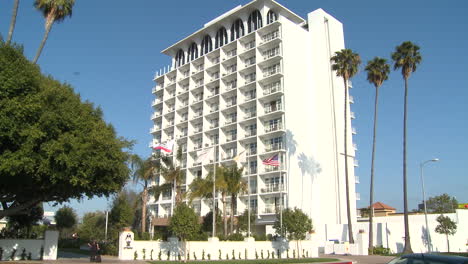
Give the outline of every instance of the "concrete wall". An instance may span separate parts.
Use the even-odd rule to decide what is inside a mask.
[[[190,254],[190,259],[194,261],[194,252],[198,260],[201,260],[203,252],[205,252],[205,260],[208,260],[208,254],[210,254],[211,260],[218,260],[221,251],[221,259],[226,260],[227,256],[231,260],[234,250],[235,259],[239,259],[239,252],[242,259],[252,259],[256,259],[256,252],[260,260],[262,250],[265,260],[269,251],[271,259],[274,251],[275,259],[279,250],[282,258],[286,258],[289,250],[289,258],[293,258],[293,251],[296,251],[296,257],[298,256],[297,252],[303,252],[310,257],[318,257],[318,245],[313,241],[300,241],[298,244],[297,241],[277,241],[273,242],[269,241],[248,241],[230,242],[206,241],[186,242],[186,249],[181,241],[173,240],[168,242],[154,241],[133,241],[133,232],[123,232],[120,234],[119,247],[119,260],[133,260],[135,252],[137,252],[139,261],[143,259],[143,249],[145,249],[145,260],[151,260],[151,250],[153,260],[157,260],[161,250],[161,260],[167,260],[167,255],[170,250],[170,260],[177,260],[180,253],[183,256],[182,252],[188,252],[184,255]]]
[[[402,253],[404,246],[404,224],[403,215],[396,215],[398,216],[374,217],[374,246],[382,245],[395,253]],[[468,252],[468,210],[461,209],[451,214],[444,214],[452,219],[457,225],[457,231],[455,235],[449,237],[450,247],[450,251],[459,252]],[[422,253],[428,251],[428,240],[426,234],[426,230],[424,214],[418,215],[410,215],[409,220],[411,245],[414,252]],[[347,241],[347,225],[334,225],[329,224],[316,227],[316,238],[323,247],[327,245],[326,241],[332,240]],[[432,250],[438,252],[444,252],[448,251],[447,246],[446,236],[436,233],[435,229],[438,224],[436,219],[440,214],[429,214],[428,219],[429,229],[432,242]],[[367,252],[369,222],[359,222],[352,227],[355,233],[355,238],[359,236],[359,231],[364,232],[365,235],[360,236],[366,249]]]
[[[58,231],[46,231],[43,239],[0,239],[0,246],[3,250],[3,255],[0,261],[5,260],[11,260],[11,256],[12,252],[16,249],[14,260],[20,260],[23,249],[25,249],[26,259],[30,252],[32,260],[37,260],[41,258],[41,248],[43,248],[43,260],[57,260],[57,255]]]

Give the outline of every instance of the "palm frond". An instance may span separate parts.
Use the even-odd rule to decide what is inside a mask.
[[[386,59],[378,57],[375,57],[374,59],[368,62],[366,67],[364,68],[367,72],[367,79],[370,83],[374,84],[375,87],[380,87],[384,81],[388,79],[388,76],[390,72],[390,67]]]
[[[404,41],[401,45],[397,46],[391,56],[394,63],[394,70],[401,68],[404,78],[408,78],[412,72],[416,72],[417,66],[422,62],[422,57],[419,51],[421,47],[409,41]]]

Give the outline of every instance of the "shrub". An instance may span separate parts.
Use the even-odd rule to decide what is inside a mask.
[[[109,241],[107,242],[103,242],[99,243],[100,249],[101,254],[106,255],[118,256],[118,251],[117,242]]]
[[[373,254],[378,255],[390,255],[391,253],[390,249],[388,248],[384,248],[381,244],[380,246],[374,247],[373,250]]]
[[[244,236],[242,234],[238,233],[236,233],[229,235],[227,238],[227,240],[232,241],[242,241],[244,240]]]

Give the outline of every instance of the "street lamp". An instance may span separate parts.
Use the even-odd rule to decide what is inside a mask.
[[[428,241],[428,251],[431,252],[431,240],[430,233],[428,225],[427,210],[426,204],[425,191],[423,173],[423,169],[424,165],[430,162],[436,162],[440,160],[438,158],[434,158],[434,159],[423,161],[425,162],[420,163],[420,174],[422,186],[422,190],[423,202],[425,218],[426,232],[427,237]]]

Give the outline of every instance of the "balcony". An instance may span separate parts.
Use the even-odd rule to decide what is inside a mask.
[[[277,213],[280,209],[279,206],[274,206],[266,205],[262,213],[265,214],[273,214]]]
[[[202,144],[197,144],[194,146],[194,150],[197,150],[202,149]]]
[[[203,115],[202,111],[198,112],[195,112],[194,114],[194,118],[197,118],[202,116]]]
[[[246,133],[245,137],[250,137],[255,136],[257,135],[257,131],[255,128],[254,130],[250,130],[246,131]]]
[[[265,88],[267,89],[263,90],[263,94],[264,96],[269,95],[275,93],[279,91],[281,91],[281,87],[280,85],[276,85],[269,88]]]
[[[226,107],[230,107],[236,105],[237,104],[237,100],[236,99],[232,99],[234,100],[231,100],[226,103]]]
[[[355,127],[352,127],[351,130],[353,135],[356,135],[357,133],[357,131]]]
[[[210,128],[210,129],[214,129],[219,127],[219,124],[217,123],[215,123],[211,125]]]
[[[195,127],[194,129],[194,133],[198,133],[202,132],[202,127]]]
[[[237,135],[233,135],[226,137],[226,142],[231,142],[237,140]]]
[[[151,117],[151,119],[154,119],[159,117],[163,114],[160,112],[154,112]]]
[[[257,172],[257,167],[250,167],[250,169],[247,169],[247,174],[251,175],[252,174],[256,174]]]
[[[245,44],[244,46],[245,50],[249,50],[253,48],[255,48],[255,40],[254,40],[252,41],[251,41]]]
[[[237,118],[232,118],[230,119],[229,119],[225,121],[225,125],[229,125],[237,122]]]
[[[249,101],[252,100],[256,98],[256,93],[254,92],[252,93],[250,93],[246,94],[245,99],[245,101]]]
[[[355,143],[353,143],[353,147],[354,151],[357,151],[358,149],[357,144]]]
[[[234,49],[226,53],[227,57],[227,58],[231,58],[232,57],[237,56],[237,49]]]
[[[272,145],[267,145],[265,148],[265,152],[268,152],[280,150],[284,150],[283,144],[270,144]]]
[[[255,75],[253,76],[249,76],[245,78],[245,84],[248,84],[253,82],[256,81],[256,77]]]
[[[357,159],[354,159],[354,167],[358,167],[359,165],[359,163]]]
[[[354,112],[350,112],[350,115],[351,119],[355,119],[355,113]]]
[[[354,97],[353,96],[349,96],[349,103],[353,104],[354,102]]]
[[[257,113],[254,111],[252,112],[247,112],[244,116],[244,120],[256,117]]]
[[[281,72],[280,68],[275,68],[273,69],[264,71],[263,73],[263,77],[265,78]]]
[[[261,193],[268,193],[275,192],[284,191],[284,188],[280,188],[280,185],[278,184],[270,184],[272,185],[267,185],[263,188],[261,188]]]
[[[277,103],[276,105],[268,105],[264,110],[265,114],[269,114],[269,113],[278,111],[282,110],[282,105]]]
[[[154,128],[153,126],[150,130],[150,133],[154,133],[162,129],[161,128],[161,127],[154,126]]]
[[[237,80],[227,83],[226,90],[227,88],[227,91],[237,88]]]
[[[356,200],[361,200],[361,198],[360,193],[355,193],[356,195]]]
[[[265,127],[265,133],[269,133],[275,131],[282,130],[283,128],[283,124],[281,123],[276,123],[278,124],[270,125]]]
[[[282,166],[265,166],[265,168],[264,172],[266,173],[280,171],[280,170],[284,170],[284,167]]]
[[[360,183],[360,179],[359,176],[355,176],[355,183],[358,184]]]
[[[257,148],[251,148],[253,149],[248,149],[247,152],[247,156],[250,156],[258,154],[257,153]]]
[[[152,106],[158,105],[156,104],[162,103],[163,99],[161,96],[160,98],[158,98],[154,100],[153,99]]]
[[[262,43],[259,44],[261,45],[265,44],[265,43],[275,39],[278,38],[279,38],[279,30],[276,30],[267,34],[262,37]]]

